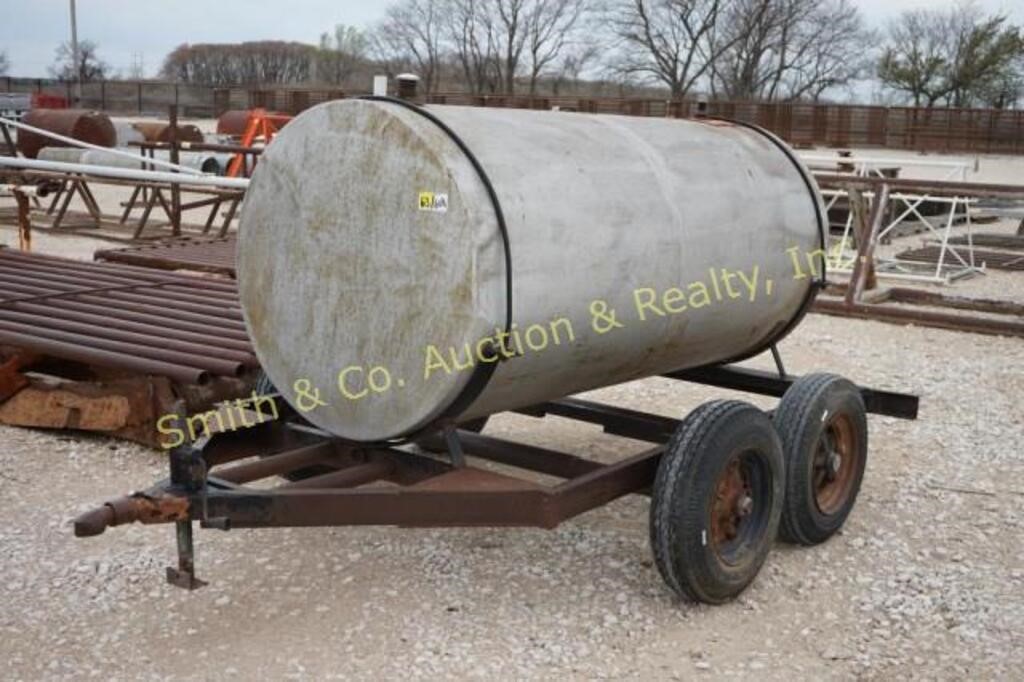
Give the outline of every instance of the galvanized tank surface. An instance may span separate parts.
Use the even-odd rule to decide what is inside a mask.
[[[103,147],[113,147],[117,140],[116,131],[109,117],[100,112],[69,109],[32,109],[21,119],[23,123],[68,137]],[[25,130],[18,130],[17,148],[26,158],[35,159],[42,147],[69,146],[67,144],[40,134]]]
[[[762,130],[733,123],[445,106],[418,108],[391,100],[349,100],[323,104],[300,115],[279,134],[260,161],[247,194],[238,245],[238,278],[242,307],[255,350],[270,379],[311,422],[346,439],[371,442],[410,436],[422,430],[664,372],[732,360],[758,353],[783,336],[801,318],[816,290],[804,254],[820,266],[825,214],[813,180],[784,144]]]

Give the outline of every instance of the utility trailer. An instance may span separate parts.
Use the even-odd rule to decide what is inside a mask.
[[[697,601],[719,604],[737,595],[754,579],[777,535],[788,541],[809,546],[824,541],[840,528],[855,503],[867,459],[867,413],[916,420],[918,397],[861,387],[832,374],[787,375],[776,352],[777,373],[726,365],[672,373],[668,378],[781,398],[776,409],[768,413],[737,399],[706,402],[681,420],[570,397],[515,411],[538,419],[550,415],[598,425],[607,433],[649,443],[650,447],[607,465],[570,454],[480,434],[484,420],[454,425],[418,441],[416,447],[350,443],[312,426],[294,412],[247,430],[217,435],[170,451],[170,477],[143,491],[109,502],[75,519],[75,534],[81,537],[99,535],[108,527],[134,522],[176,524],[178,563],[166,570],[169,583],[192,590],[205,584],[196,575],[192,524],[214,529],[366,525],[414,527],[554,527],[571,518],[632,493],[651,497],[650,536],[656,566],[673,592]],[[554,486],[480,466],[475,459],[563,479]],[[264,484],[273,477],[283,477],[273,488]]]

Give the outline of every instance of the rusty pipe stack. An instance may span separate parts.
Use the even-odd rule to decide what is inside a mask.
[[[183,384],[203,384],[213,375],[238,377],[258,366],[250,346],[237,302],[237,294],[234,283],[123,266],[82,262],[0,248],[0,344],[74,361],[168,377]]]

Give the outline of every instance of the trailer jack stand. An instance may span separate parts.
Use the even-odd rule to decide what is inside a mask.
[[[178,556],[178,567],[166,567],[166,578],[168,583],[191,591],[206,586],[206,582],[198,579],[195,574],[193,533],[191,521],[176,521],[176,532]]]

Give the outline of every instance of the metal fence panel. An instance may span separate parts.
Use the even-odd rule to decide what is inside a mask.
[[[707,103],[706,115],[744,121],[765,127],[797,146],[878,147],[923,151],[1024,154],[1024,110],[922,108],[777,102],[714,101]],[[326,101],[347,96],[338,88],[292,87],[277,86],[217,88],[160,81],[118,81],[83,83],[81,106],[124,114],[164,115],[174,104],[185,117],[212,117],[231,109],[261,108],[293,114]],[[430,103],[546,110],[551,109],[636,116],[689,117],[697,114],[697,102],[646,98],[589,97],[557,95],[479,95],[463,93],[436,93],[424,98]],[[0,92],[52,94],[72,100],[75,87],[69,82],[40,79],[0,77]]]

